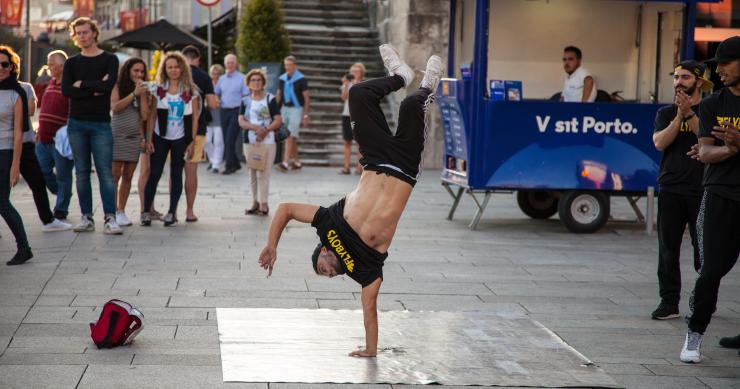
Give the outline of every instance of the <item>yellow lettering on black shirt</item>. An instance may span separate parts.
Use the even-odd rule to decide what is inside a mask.
[[[335,230],[333,228],[327,232],[327,238],[332,248],[333,248],[339,259],[343,261],[347,269],[350,273],[353,272],[354,266],[354,261],[350,254],[344,247]]]

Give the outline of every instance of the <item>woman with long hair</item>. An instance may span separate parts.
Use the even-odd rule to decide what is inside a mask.
[[[266,92],[267,76],[261,69],[253,69],[244,77],[251,94],[242,100],[242,111],[237,119],[242,129],[247,130],[246,139],[248,143],[245,148],[245,155],[249,155],[249,149],[258,145],[263,145],[267,151],[264,168],[260,170],[249,168],[253,201],[252,207],[244,211],[248,215],[266,216],[269,212],[268,203],[270,169],[276,153],[275,131],[282,125],[282,119],[279,108],[274,96]]]
[[[350,163],[352,151],[353,136],[349,108],[349,91],[352,86],[363,81],[366,71],[364,64],[358,62],[351,66],[348,74],[342,77],[341,98],[343,101],[342,124],[342,133],[344,142],[343,167],[339,173],[342,174],[350,174]],[[362,174],[362,167],[359,162],[360,157],[358,149],[357,156],[357,161],[355,169],[355,174]]]
[[[33,257],[21,216],[10,202],[10,191],[19,181],[24,132],[30,131],[30,122],[28,118],[28,98],[18,79],[20,68],[20,58],[12,48],[2,45],[0,49],[0,213],[16,239],[17,252],[6,265],[19,265]]]
[[[163,220],[165,226],[174,226],[177,222],[177,206],[183,190],[183,171],[186,156],[190,157],[193,152],[195,139],[197,135],[198,117],[201,106],[197,87],[193,82],[190,68],[185,57],[180,52],[168,52],[164,57],[157,72],[156,84],[152,89],[152,112],[149,116],[151,120],[147,130],[148,134],[146,148],[151,154],[151,169],[145,190],[145,202],[141,220],[143,226],[151,226],[151,216],[148,211],[153,203],[157,186],[162,174],[168,154],[170,156],[170,200],[169,209]]]
[[[148,89],[145,79],[147,72],[146,65],[141,58],[134,57],[127,60],[120,69],[118,79],[111,95],[111,125],[113,136],[113,161],[112,168],[117,202],[116,221],[121,226],[128,226],[133,225],[125,213],[125,208],[131,189],[131,182],[138,162],[140,151],[145,145],[144,136],[145,129],[143,120],[149,116],[149,98]]]

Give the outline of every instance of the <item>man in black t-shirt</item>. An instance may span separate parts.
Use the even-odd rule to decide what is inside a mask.
[[[694,254],[694,268],[698,271],[700,266],[695,228],[703,189],[701,183],[704,165],[686,155],[696,143],[699,124],[699,120],[696,114],[701,97],[701,90],[711,91],[714,85],[704,77],[706,67],[701,63],[692,60],[679,63],[674,71],[675,104],[661,108],[656,115],[653,139],[656,148],[663,153],[660,165],[658,207],[658,230],[659,252],[658,276],[661,302],[656,310],[651,315],[653,319],[660,320],[679,318],[678,304],[680,299],[681,284],[680,263],[679,259],[683,234],[688,223]]]
[[[82,215],[80,222],[74,228],[75,232],[94,232],[91,174],[91,163],[94,161],[99,183],[99,188],[105,217],[104,233],[118,235],[124,233],[116,221],[115,189],[112,172],[113,142],[110,113],[111,93],[116,83],[118,74],[118,60],[116,56],[101,49],[97,45],[99,31],[96,21],[81,16],[70,24],[70,33],[76,46],[80,47],[80,54],[68,58],[64,65],[61,88],[63,95],[69,98],[69,116],[67,126],[68,137],[74,160],[77,192]]]
[[[725,87],[702,100],[699,108],[700,128],[698,145],[688,154],[707,164],[703,179],[704,191],[697,224],[697,232],[700,249],[701,268],[690,303],[691,315],[688,319],[688,330],[680,356],[681,362],[696,363],[701,361],[700,347],[702,339],[716,306],[720,281],[733,267],[740,253],[740,241],[737,236],[740,226],[740,158],[738,151],[737,133],[740,126],[740,36],[735,36],[724,41],[719,45],[714,59],[717,63],[717,71]]]
[[[200,51],[194,46],[187,46],[181,51],[189,63],[191,70],[193,81],[199,89],[201,100],[205,106],[200,111],[198,127],[198,133],[194,143],[194,151],[190,158],[186,159],[185,168],[185,187],[187,207],[186,212],[186,222],[194,222],[198,220],[197,216],[194,213],[194,203],[196,196],[198,184],[197,171],[197,165],[204,159],[205,134],[206,134],[208,110],[213,109],[218,107],[218,100],[214,92],[213,85],[211,79],[207,73],[199,68],[200,62]],[[186,131],[186,137],[190,135]]]
[[[425,120],[427,108],[432,102],[443,70],[440,58],[436,56],[430,57],[420,88],[407,96],[400,105],[398,125],[395,135],[391,132],[379,103],[385,96],[410,84],[415,76],[413,70],[399,58],[398,53],[389,45],[381,45],[380,50],[383,61],[392,76],[366,81],[355,85],[349,92],[349,106],[354,136],[360,147],[364,170],[356,189],[338,202],[327,208],[309,204],[284,203],[280,205],[271,223],[267,244],[260,255],[259,263],[270,275],[277,257],[277,245],[284,228],[291,219],[310,224],[316,228],[320,242],[312,254],[313,270],[318,274],[331,277],[344,273],[362,286],[361,296],[365,329],[366,345],[364,349],[351,352],[350,356],[373,357],[377,354],[378,331],[377,316],[377,297],[383,277],[382,267],[399,221],[418,177],[426,130]]]

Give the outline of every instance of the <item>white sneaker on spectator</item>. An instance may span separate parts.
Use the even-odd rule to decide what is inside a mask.
[[[400,75],[404,80],[405,86],[409,86],[413,80],[415,75],[413,70],[403,61],[395,48],[389,44],[384,44],[378,47],[385,67],[389,71],[390,75]]]
[[[116,222],[119,226],[124,227],[130,226],[133,224],[123,211],[117,211],[115,216]]]
[[[106,219],[104,227],[104,234],[109,235],[119,235],[123,233],[123,231],[116,221],[116,217],[114,215],[110,215],[106,217]]]
[[[697,332],[689,331],[687,333],[683,347],[680,354],[680,361],[687,363],[697,363],[701,362],[701,358],[700,349],[703,335]]]
[[[45,224],[42,228],[44,232],[51,232],[64,231],[68,230],[72,228],[71,224],[66,223],[59,220],[55,218],[52,222]]]
[[[440,57],[436,55],[432,55],[428,60],[424,77],[419,87],[430,89],[432,93],[436,93],[437,87],[444,71],[442,61]]]
[[[92,218],[84,214],[81,218],[79,223],[73,227],[73,231],[76,232],[91,232],[95,231],[95,227],[94,222]]]

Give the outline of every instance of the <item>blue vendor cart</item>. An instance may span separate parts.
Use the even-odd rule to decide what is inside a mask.
[[[652,231],[653,202],[661,156],[652,143],[655,114],[660,107],[672,102],[673,94],[670,72],[679,60],[694,57],[693,35],[698,3],[713,1],[546,0],[451,0],[448,78],[443,79],[437,92],[445,141],[442,184],[454,199],[447,219],[452,219],[463,196],[469,194],[478,208],[469,227],[475,230],[493,192],[517,192],[518,207],[531,218],[548,218],[558,213],[560,219],[571,232],[586,233],[598,231],[610,218],[610,196],[622,196],[627,198],[639,221],[646,222],[648,231]],[[548,99],[549,92],[559,92],[565,73],[558,66],[563,47],[570,43],[584,49],[584,64],[594,75],[597,89],[623,90],[624,102],[564,103]],[[511,79],[523,81],[523,95],[536,97],[519,101],[495,100],[489,90],[492,79]],[[642,214],[637,201],[647,195],[647,215]],[[512,96],[516,100],[522,92],[519,88]],[[531,62],[525,55],[536,57]]]

